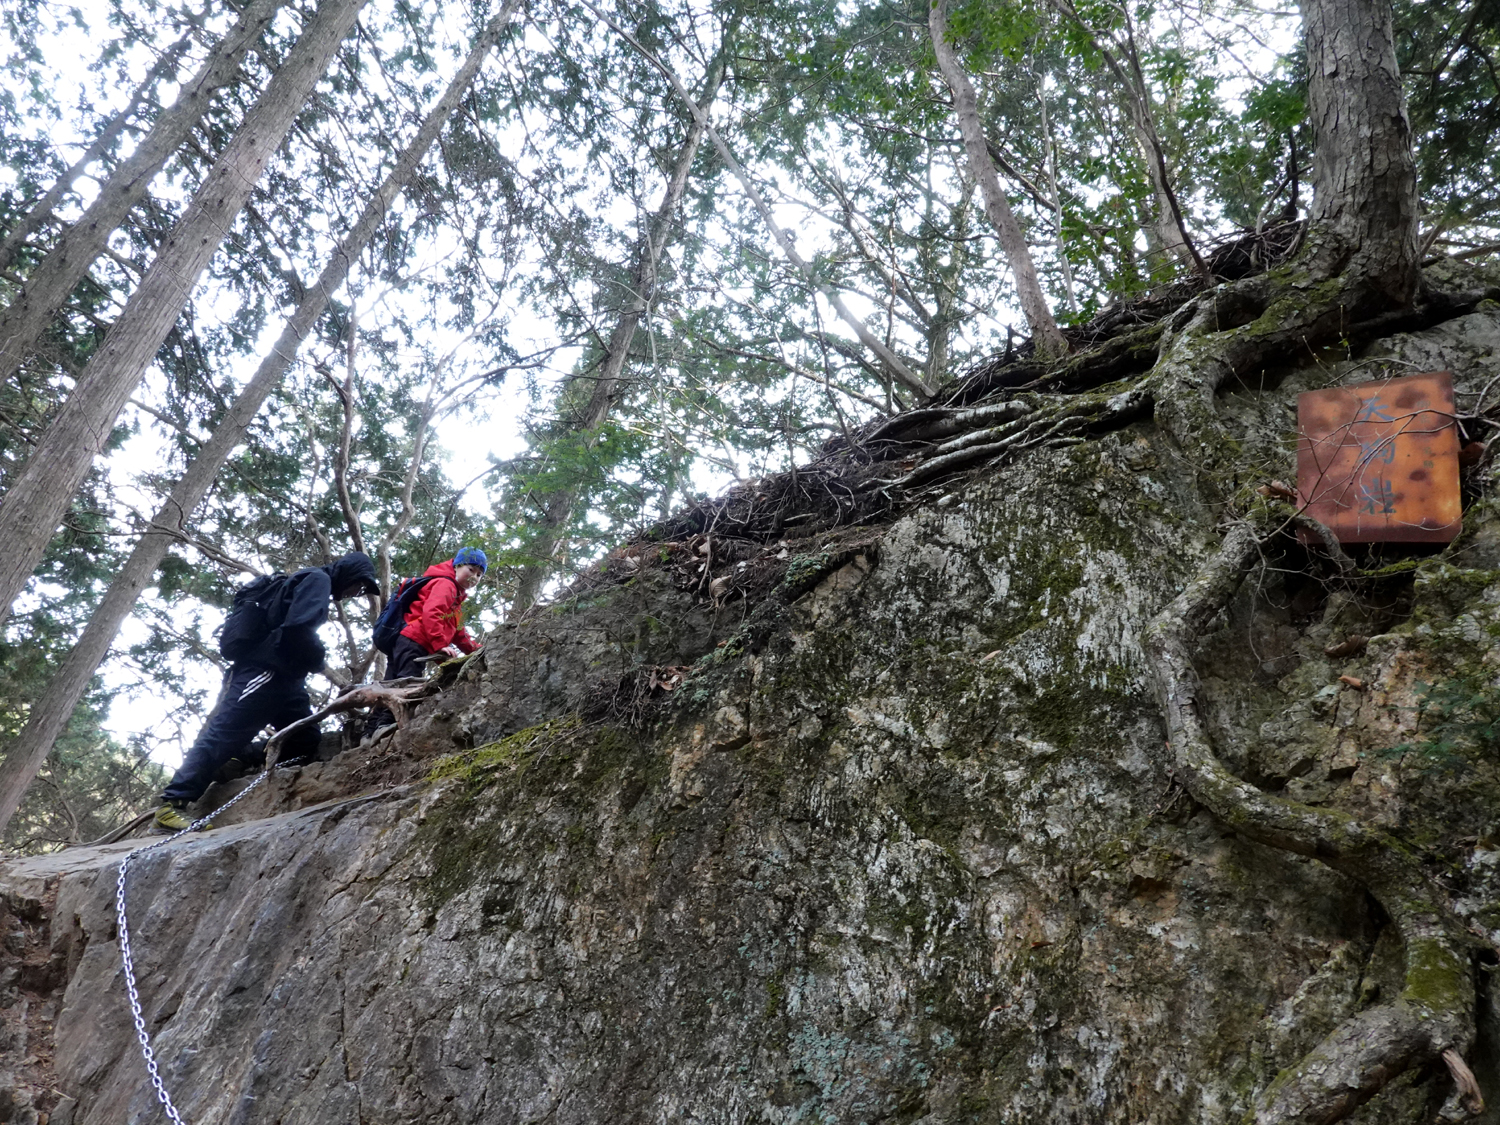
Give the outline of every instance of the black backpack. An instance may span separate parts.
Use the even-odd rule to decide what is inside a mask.
[[[372,629],[372,642],[379,651],[389,657],[405,625],[405,617],[418,596],[428,583],[440,575],[429,575],[421,577],[405,579],[397,587]]]
[[[222,655],[233,663],[245,659],[271,632],[274,626],[269,619],[269,608],[286,588],[288,577],[285,573],[278,572],[271,575],[258,577],[236,590],[231,609],[220,631],[219,648]]]

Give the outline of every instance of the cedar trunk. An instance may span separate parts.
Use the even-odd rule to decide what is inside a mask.
[[[208,264],[366,0],[330,0],[315,14],[292,52],[210,172],[106,338],[103,347],[86,368],[56,420],[49,427],[0,506],[0,540],[9,546],[0,566],[0,624],[43,555],[46,545],[128,400],[184,306],[197,279]]]
[[[518,6],[520,0],[509,0],[482,31],[467,59],[340,244],[287,323],[275,345],[172,490],[111,585],[81,637],[30,712],[27,724],[0,764],[0,833],[4,832],[25,791],[42,766],[122,624],[169,549],[207,494],[229,454],[243,439],[264,400],[280,382],[307,335],[375,232],[463,97]]]
[[[144,199],[153,179],[202,118],[215,92],[235,78],[246,53],[279,11],[282,0],[253,0],[243,10],[237,22],[218,43],[198,73],[182,88],[174,104],[163,111],[138,147],[102,185],[98,197],[79,220],[70,227],[28,277],[22,291],[0,317],[0,380],[14,373],[130,211]]]
[[[1300,0],[1309,69],[1309,109],[1315,137],[1313,196],[1308,240],[1310,265],[1320,276],[1346,275],[1358,292],[1351,313],[1360,314],[1409,305],[1417,292],[1419,258],[1417,246],[1418,200],[1411,137],[1394,50],[1390,0]]]
[[[28,240],[41,230],[51,217],[54,210],[88,167],[105,156],[122,134],[157,82],[175,71],[179,61],[192,40],[192,33],[188,32],[162,54],[135,90],[127,103],[105,126],[78,159],[62,173],[48,190],[5,236],[0,245],[0,271],[9,270]]]

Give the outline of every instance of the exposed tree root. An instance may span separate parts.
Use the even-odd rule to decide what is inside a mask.
[[[1037,399],[1035,405],[1019,399],[1004,403],[1012,420],[1001,425],[970,429],[932,448],[915,468],[896,480],[871,482],[910,491],[977,465],[989,463],[1037,447],[1071,443],[1086,434],[1115,429],[1149,413],[1152,400],[1143,392],[1133,389],[1106,398],[1099,396]],[[947,422],[954,430],[970,424],[985,408],[956,412]]]
[[[1083,327],[1066,330],[1080,350],[1051,368],[1039,363],[1025,344],[976,368],[940,392],[932,405],[871,422],[860,431],[834,438],[805,466],[740,484],[717,498],[700,502],[644,531],[630,544],[577,578],[566,596],[633,575],[646,546],[714,543],[710,567],[694,566],[704,595],[750,597],[775,587],[788,555],[820,551],[823,540],[856,526],[888,523],[944,481],[1014,459],[1028,451],[1078,443],[1153,414],[1198,467],[1208,496],[1222,501],[1216,472],[1232,451],[1213,398],[1235,378],[1252,378],[1266,368],[1297,365],[1331,342],[1352,347],[1368,336],[1432,325],[1469,310],[1483,298],[1500,294],[1463,279],[1449,292],[1428,284],[1415,309],[1377,312],[1359,283],[1338,278],[1319,282],[1308,270],[1290,266],[1204,290],[1195,280],[1144,300],[1114,305]],[[1349,570],[1348,557],[1330,550],[1340,569]]]
[[[1263,542],[1249,524],[1238,524],[1229,531],[1221,548],[1175,600],[1152,621],[1143,640],[1167,728],[1174,775],[1195,799],[1249,840],[1319,860],[1364,885],[1392,918],[1405,944],[1405,987],[1398,998],[1348,1019],[1302,1059],[1279,1075],[1245,1118],[1247,1125],[1331,1125],[1364,1103],[1400,1074],[1453,1053],[1459,1066],[1475,1035],[1475,992],[1470,939],[1449,908],[1443,891],[1426,876],[1416,853],[1402,841],[1349,815],[1272,796],[1234,776],[1215,756],[1198,702],[1193,653],[1213,618],[1228,604],[1259,557]],[[1461,1098],[1451,1100],[1460,1121],[1482,1103],[1470,1074]]]
[[[328,716],[357,709],[383,707],[391,711],[399,727],[406,727],[415,704],[437,694],[443,685],[440,678],[407,677],[402,679],[358,685],[345,691],[316,712],[278,730],[266,743],[266,769],[274,767],[279,757],[280,747],[292,732],[309,726],[315,726]]]
[[[1451,1100],[1457,1104],[1454,1108],[1445,1105],[1440,1115],[1445,1120],[1462,1120],[1454,1112],[1455,1107],[1465,1116],[1472,1117],[1484,1113],[1485,1105],[1479,1085],[1472,1071],[1458,1052],[1452,1048],[1447,1048],[1441,1054],[1454,1082],[1455,1090]]]
[[[1318,349],[1334,342],[1352,349],[1367,340],[1393,332],[1426,328],[1469,310],[1494,291],[1446,292],[1427,287],[1414,307],[1391,310],[1377,303],[1358,273],[1325,279],[1307,270],[1288,269],[1219,286],[1182,306],[1171,318],[1161,337],[1159,361],[1140,386],[1157,402],[1156,418],[1182,446],[1212,464],[1220,458],[1224,433],[1214,408],[1213,397],[1233,380],[1256,376],[1265,370],[1317,359]]]

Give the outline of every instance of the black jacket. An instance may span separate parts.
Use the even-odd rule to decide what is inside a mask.
[[[266,608],[266,619],[272,631],[239,663],[250,664],[287,674],[302,676],[323,669],[327,651],[317,635],[318,628],[328,620],[331,598],[362,582],[372,593],[379,590],[372,561],[362,552],[350,552],[327,566],[300,569],[290,575],[279,594]]]

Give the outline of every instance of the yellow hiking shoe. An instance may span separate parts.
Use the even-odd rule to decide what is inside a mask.
[[[157,810],[154,817],[154,825],[158,829],[170,832],[180,831],[190,826],[192,821],[184,815],[184,811],[187,807],[185,803],[168,801]]]

